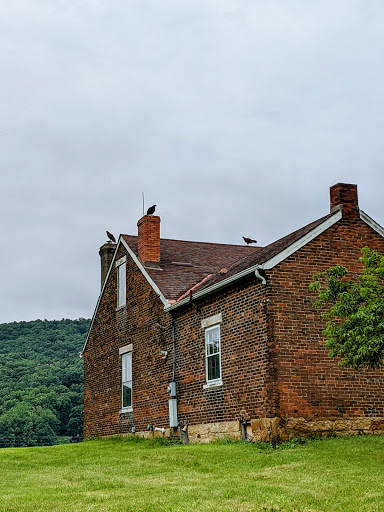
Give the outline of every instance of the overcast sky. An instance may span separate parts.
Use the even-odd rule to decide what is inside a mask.
[[[329,212],[329,187],[338,182],[357,183],[360,207],[380,224],[384,225],[384,101],[384,2],[377,0],[87,0],[14,0],[0,3],[1,124],[0,129],[1,174],[0,322],[27,320],[92,317],[100,286],[99,248],[106,240],[105,232],[137,234],[136,222],[142,216],[142,191],[147,206],[157,203],[162,237],[239,244],[243,234],[257,239],[263,246]]]

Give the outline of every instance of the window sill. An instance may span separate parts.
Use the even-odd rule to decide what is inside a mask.
[[[133,407],[126,407],[128,408],[124,408],[120,409],[119,413],[122,414],[130,412],[133,412]]]
[[[115,310],[115,311],[119,311],[125,308],[126,308],[126,304],[122,304],[124,305],[118,306]]]
[[[203,389],[207,389],[217,387],[219,387],[223,385],[223,383],[221,379],[220,380],[209,382],[203,385]]]

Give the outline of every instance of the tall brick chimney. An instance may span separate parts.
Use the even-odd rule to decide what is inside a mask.
[[[354,217],[358,215],[358,204],[357,185],[353,184],[338,183],[330,187],[330,208],[331,214],[339,209],[342,209],[342,214],[343,218]]]
[[[103,288],[104,282],[106,278],[117,244],[108,242],[101,246],[99,250],[99,254],[101,259],[101,288]]]
[[[139,258],[143,264],[149,267],[160,268],[160,217],[152,215],[145,215],[137,222],[138,230],[138,254]]]

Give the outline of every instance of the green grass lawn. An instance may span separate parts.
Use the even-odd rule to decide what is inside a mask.
[[[135,512],[237,511],[332,512],[359,512],[384,511],[384,437],[360,437],[314,441],[288,449],[264,449],[254,444],[169,445],[165,446],[145,441],[137,442],[121,439],[96,440],[78,444],[38,448],[0,449],[0,511],[110,512],[114,511]]]

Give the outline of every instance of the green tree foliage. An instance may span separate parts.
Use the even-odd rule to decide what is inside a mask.
[[[342,266],[338,265],[313,276],[314,281],[309,288],[318,292],[318,300],[315,304],[316,307],[326,306],[327,310],[322,316],[326,321],[326,327],[324,331],[327,346],[330,350],[330,357],[341,356],[341,366],[347,366],[357,369],[367,368],[376,369],[383,365],[384,349],[384,257],[366,246],[362,251],[362,256],[359,260],[363,266],[361,274],[355,279],[350,279],[348,270]]]
[[[54,444],[59,436],[82,434],[83,408],[83,362],[79,355],[84,343],[89,324],[89,319],[67,320],[58,321],[49,321],[17,322],[0,325],[0,447],[17,446],[28,446]]]
[[[18,447],[25,446],[46,445],[55,444],[57,437],[55,429],[59,421],[49,408],[33,407],[25,402],[19,402],[0,416],[0,446],[14,446]]]

